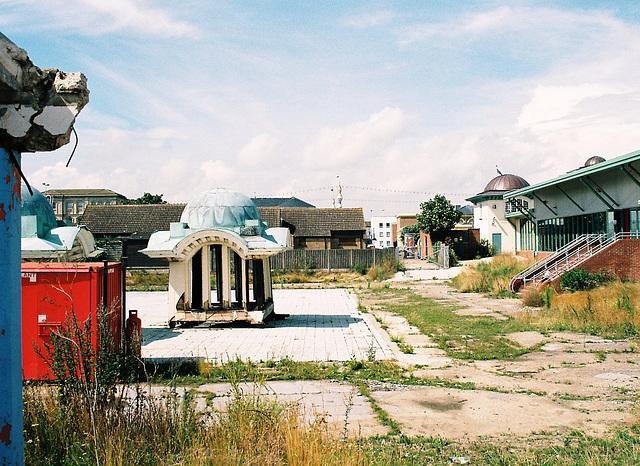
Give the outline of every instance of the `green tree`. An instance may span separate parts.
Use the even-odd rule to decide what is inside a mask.
[[[135,199],[129,199],[124,202],[124,204],[167,204],[162,198],[163,194],[153,194],[146,192],[140,197]]]
[[[420,207],[421,211],[416,216],[420,230],[431,234],[432,240],[436,241],[441,240],[446,232],[454,227],[456,223],[460,220],[462,213],[455,208],[443,195],[435,195],[433,199],[425,202],[421,203]]]
[[[418,224],[413,224],[402,228],[400,235],[400,240],[404,243],[405,234],[410,233],[412,233],[418,236],[419,236],[420,232],[420,228]]]

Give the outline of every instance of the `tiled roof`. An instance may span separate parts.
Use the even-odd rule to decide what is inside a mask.
[[[84,225],[93,233],[98,235],[147,237],[156,231],[168,231],[171,222],[179,222],[185,204],[150,204],[146,205],[106,205],[102,206],[88,205],[78,224]],[[365,231],[364,217],[362,208],[307,208],[303,207],[291,208],[269,207],[258,207],[262,220],[271,227],[288,226],[292,227],[294,236],[331,236],[331,231]]]
[[[121,198],[126,199],[126,197],[120,194],[115,192],[108,189],[49,189],[44,192],[45,195],[60,196],[88,197],[94,197],[116,196]]]
[[[78,223],[84,225],[94,234],[114,236],[126,236],[147,237],[156,231],[168,231],[171,222],[179,222],[185,204],[144,204],[142,205],[88,205]]]
[[[362,208],[291,208],[269,207],[258,207],[263,221],[271,227],[292,226],[293,236],[326,237],[331,236],[331,231],[365,231],[364,217]]]
[[[273,197],[265,198],[254,198],[256,197],[250,199],[255,203],[257,207],[300,207],[315,208],[315,206],[311,204],[301,200],[295,197],[283,198],[277,198]]]

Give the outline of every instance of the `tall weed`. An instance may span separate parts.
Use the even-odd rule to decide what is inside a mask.
[[[452,281],[453,285],[461,292],[470,292],[493,293],[499,296],[510,296],[509,285],[511,278],[528,266],[530,262],[509,253],[503,253],[495,256],[489,261],[482,261],[472,266],[465,267]]]

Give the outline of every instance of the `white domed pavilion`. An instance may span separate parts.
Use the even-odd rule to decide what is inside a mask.
[[[288,228],[269,228],[264,224],[254,203],[244,194],[222,188],[215,188],[197,195],[186,206],[179,222],[170,224],[170,231],[156,232],[150,237],[148,247],[141,251],[151,257],[169,259],[169,325],[212,325],[217,323],[240,320],[261,324],[274,310],[272,295],[270,257],[290,247],[290,234]]]
[[[54,212],[49,202],[42,193],[32,188],[31,193],[25,184],[21,189],[21,203],[22,209],[21,220],[22,224],[21,233],[21,254],[23,260],[34,261],[61,261],[68,262],[79,261],[97,257],[102,253],[102,249],[97,248],[92,233],[83,226],[59,226]]]

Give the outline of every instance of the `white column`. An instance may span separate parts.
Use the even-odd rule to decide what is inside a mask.
[[[189,267],[186,261],[169,262],[169,285],[168,314],[169,320],[176,315],[176,307],[180,297],[184,294],[186,299],[187,285],[189,281]]]
[[[264,282],[265,300],[266,301],[273,297],[272,288],[271,272],[270,257],[264,257],[263,260]]]
[[[231,282],[230,259],[230,250],[228,246],[222,245],[222,282],[223,286],[222,291],[223,309],[230,309],[231,297]]]
[[[210,305],[211,295],[211,287],[210,280],[211,266],[211,262],[210,245],[206,245],[201,248],[202,264],[202,297],[203,309],[209,309]]]
[[[247,259],[242,258],[241,263],[242,265],[241,269],[242,285],[242,295],[241,300],[243,309],[248,310],[248,300],[247,302],[248,286],[249,286],[247,276]]]

